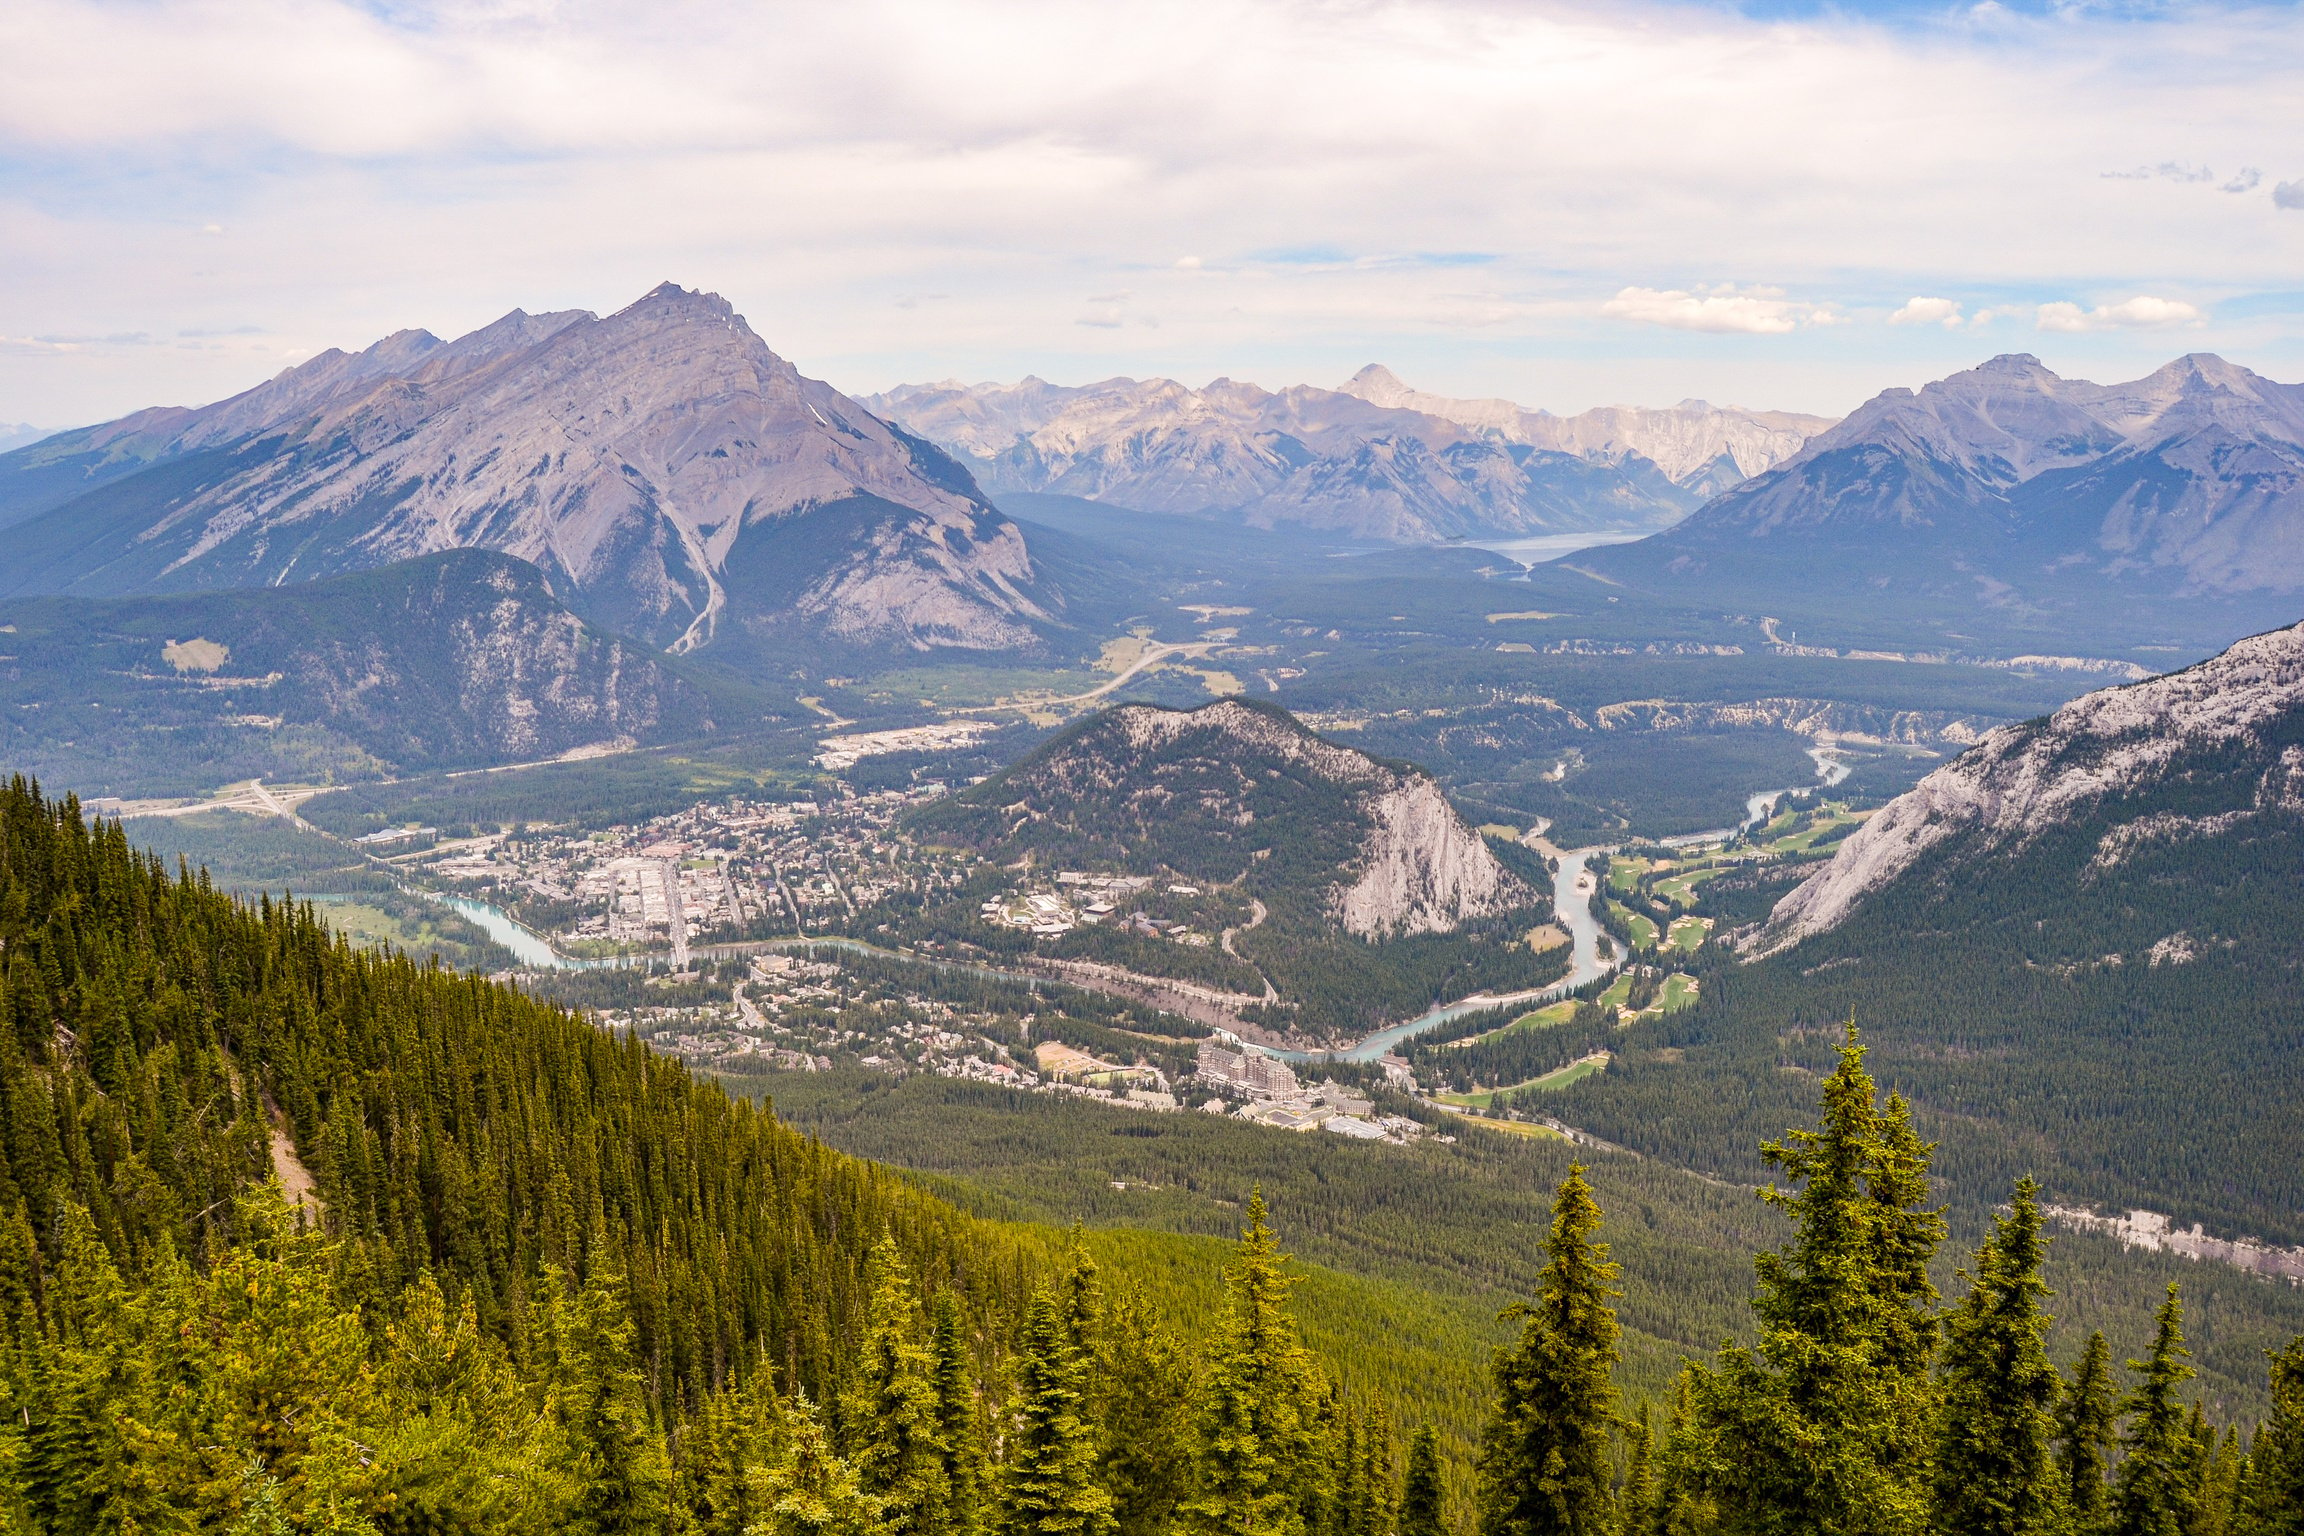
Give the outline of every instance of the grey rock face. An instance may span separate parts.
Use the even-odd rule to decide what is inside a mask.
[[[497,549],[561,576],[588,613],[681,651],[713,644],[731,620],[793,623],[845,641],[994,648],[1028,644],[1045,616],[1021,534],[986,503],[965,471],[771,352],[723,299],[665,284],[616,315],[514,313],[453,343],[416,331],[398,333],[357,354],[326,353],[243,395],[199,410],[155,410],[49,440],[0,462],[0,518],[25,553],[12,589],[99,593],[270,584],[460,548]],[[797,542],[817,567],[778,562],[775,603],[751,601],[725,579],[740,544],[803,523],[821,525]]]
[[[1772,953],[1840,924],[1865,900],[1905,876],[1925,857],[1945,849],[1973,858],[2017,852],[2058,828],[2099,821],[2091,870],[2112,870],[2140,848],[2232,834],[2270,819],[2304,817],[2304,750],[2294,740],[2304,713],[2304,624],[2245,639],[2214,659],[2176,673],[2085,695],[2043,720],[1998,728],[1952,763],[1933,772],[1849,837],[1829,863],[1778,904],[1755,944],[1757,953]],[[2217,786],[2241,792],[2206,797]]]
[[[1500,401],[1458,401],[1414,391],[1373,365],[1335,391],[1299,386],[1275,393],[1227,378],[1196,391],[1173,381],[1117,379],[1072,389],[1029,378],[1015,385],[910,385],[867,400],[872,408],[948,448],[995,491],[1053,492],[1159,511],[1400,541],[1666,526],[1720,487],[1782,460],[1826,419],[1716,409],[1691,401],[1669,411],[1606,410],[1562,419]]]

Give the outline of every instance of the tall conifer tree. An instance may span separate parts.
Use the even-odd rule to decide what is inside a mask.
[[[2113,1485],[2111,1526],[2114,1536],[2186,1536],[2197,1511],[2193,1440],[2179,1392],[2194,1373],[2182,1335],[2180,1289],[2172,1282],[2157,1315],[2156,1337],[2146,1360],[2128,1362],[2142,1377],[2122,1405],[2130,1419],[2122,1441],[2125,1451]]]
[[[1646,1536],[1654,1513],[1656,1498],[1656,1481],[1653,1460],[1653,1439],[1649,1409],[1643,1405],[1639,1419],[1626,1422],[1626,1471],[1623,1484],[1617,1495],[1614,1529],[1618,1536]]]
[[[1439,1462],[1437,1436],[1431,1425],[1420,1426],[1411,1441],[1402,1488],[1397,1531],[1399,1536],[1448,1536],[1443,1479]]]
[[[948,1489],[945,1452],[929,1352],[919,1344],[920,1317],[901,1255],[891,1238],[883,1237],[873,1251],[870,1267],[871,1295],[864,1333],[842,1414],[844,1448],[864,1492],[877,1501],[891,1536],[935,1536],[945,1529]]]
[[[986,1463],[966,1321],[955,1293],[947,1288],[936,1293],[929,1373],[945,1497],[943,1531],[949,1536],[978,1536],[984,1526]]]
[[[1104,1376],[1102,1464],[1104,1480],[1114,1497],[1119,1536],[1157,1536],[1166,1531],[1193,1484],[1192,1432],[1197,1393],[1197,1367],[1191,1351],[1151,1311],[1140,1295],[1123,1290],[1112,1302],[1104,1331],[1105,1348],[1097,1363]]]
[[[1944,1230],[1940,1215],[1926,1207],[1928,1147],[1913,1134],[1908,1107],[1897,1095],[1880,1104],[1852,1025],[1837,1070],[1824,1081],[1822,1123],[1762,1149],[1799,1187],[1761,1192],[1797,1224],[1790,1243],[1757,1259],[1757,1347],[1723,1351],[1719,1369],[1693,1378],[1707,1446],[1700,1477],[1727,1530],[1770,1536],[1899,1536],[1924,1530],[1930,1517],[1933,1405],[1934,1292],[1925,1266]]]
[[[2011,1208],[1976,1254],[1971,1288],[1949,1320],[1944,1341],[1945,1381],[1935,1467],[1936,1526],[1950,1536],[2032,1536],[2052,1529],[2060,1510],[2053,1455],[2060,1381],[2045,1349],[2048,1318],[2039,1305],[2048,1292],[2040,1273],[2045,1251],[2036,1182],[2026,1177],[2016,1187]]]
[[[1184,1505],[1185,1528],[1196,1536],[1298,1536],[1303,1531],[1307,1483],[1315,1473],[1317,1396],[1315,1372],[1287,1308],[1291,1283],[1260,1192],[1252,1194],[1235,1264],[1227,1272],[1227,1306],[1209,1351],[1198,1435],[1195,1495]]]
[[[2117,1447],[2118,1400],[2111,1372],[2111,1352],[2101,1330],[2093,1332],[2075,1368],[2058,1410],[2056,1461],[2059,1485],[2070,1526],[2077,1536],[2088,1536],[2102,1529],[2109,1517],[2109,1473],[2111,1452]]]
[[[2270,1357],[2271,1414],[2261,1423],[2252,1443],[2245,1500],[2245,1529],[2249,1536],[2304,1536],[2304,1336]]]
[[[1620,1329],[1610,1301],[1621,1294],[1611,1287],[1619,1272],[1595,1237],[1602,1216],[1579,1163],[1558,1187],[1536,1299],[1507,1313],[1522,1318],[1522,1336],[1514,1349],[1499,1354],[1492,1369],[1497,1399],[1483,1441],[1479,1467],[1480,1529],[1484,1536],[1603,1536],[1614,1524],[1610,1446],[1616,1421],[1613,1370],[1620,1356]]]
[[[1082,1416],[1087,1364],[1072,1339],[1063,1300],[1043,1289],[1031,1302],[1016,1360],[1004,1480],[1002,1536],[1106,1536],[1115,1526],[1112,1497],[1097,1475],[1098,1441],[1093,1427]]]

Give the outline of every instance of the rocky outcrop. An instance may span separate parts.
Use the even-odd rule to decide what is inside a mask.
[[[2052,831],[2100,821],[2093,867],[2113,868],[2143,846],[2230,834],[2258,820],[2304,816],[2304,751],[2293,740],[2304,715],[2304,624],[2243,640],[2215,658],[2180,672],[2084,695],[2043,720],[1997,728],[1954,762],[1933,772],[1849,837],[1827,865],[1779,903],[1752,947],[1758,954],[1774,953],[1840,924],[1868,897],[1909,874],[1923,859],[1941,853],[1972,860],[2011,855]]]
[[[1067,494],[1141,509],[1400,541],[1664,526],[1715,492],[1788,455],[1826,419],[1714,409],[1697,401],[1657,413],[1618,407],[1563,419],[1498,401],[1456,401],[1412,391],[1382,368],[1370,367],[1336,391],[1300,386],[1277,392],[1226,379],[1196,390],[1170,380],[1114,379],[1070,389],[1030,377],[1015,385],[907,385],[866,403],[947,448],[994,490]]]
[[[1356,879],[1335,895],[1335,913],[1345,931],[1365,939],[1452,931],[1469,918],[1485,917],[1527,906],[1533,897],[1525,885],[1501,866],[1480,836],[1457,815],[1436,781],[1418,774],[1376,795],[1365,805],[1370,824]]]
[[[515,313],[454,342],[402,331],[357,354],[327,352],[250,392],[199,410],[157,410],[49,439],[0,462],[0,512],[18,555],[0,590],[97,594],[279,584],[461,547],[499,550],[547,570],[589,615],[680,651],[711,646],[733,622],[795,621],[847,641],[926,648],[1027,646],[1051,611],[1019,531],[988,504],[963,468],[772,353],[722,298],[665,284],[615,315]],[[775,560],[745,559],[745,545],[775,542]]]

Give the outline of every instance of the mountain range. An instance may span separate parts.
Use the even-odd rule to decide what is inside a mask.
[[[1713,494],[1781,461],[1830,424],[1828,418],[1714,407],[1695,400],[1664,410],[1611,407],[1562,418],[1500,400],[1458,400],[1413,390],[1382,366],[1371,365],[1334,390],[1299,385],[1277,392],[1223,378],[1197,390],[1171,380],[1118,378],[1072,388],[1029,377],[1015,385],[909,385],[863,399],[871,409],[944,447],[992,491],[1068,494],[1143,510],[1298,528],[1354,538],[1409,542],[1598,530],[1655,529],[1677,521]]]
[[[2280,384],[2211,355],[2182,356],[2139,381],[2108,386],[2061,378],[2029,355],[2005,355],[1917,390],[1888,389],[1780,464],[1719,495],[1676,527],[1636,544],[1579,553],[1569,564],[1610,580],[1683,596],[1805,591],[2018,611],[2084,602],[2111,591],[2156,598],[2256,601],[2304,591],[2304,386]]]
[[[723,298],[664,284],[617,314],[515,312],[451,343],[420,330],[399,332],[354,355],[330,350],[241,395],[199,409],[161,408],[48,438],[0,458],[0,522],[10,550],[0,592],[102,596],[271,585],[357,570],[453,548],[491,549],[538,565],[588,619],[678,651],[784,641],[933,648],[1030,648],[1062,599],[1041,587],[1021,535],[944,453],[882,421],[770,351]]]

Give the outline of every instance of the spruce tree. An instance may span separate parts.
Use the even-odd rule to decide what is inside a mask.
[[[1401,1494],[1397,1530],[1398,1536],[1447,1536],[1448,1530],[1436,1431],[1429,1424],[1419,1427],[1411,1442]]]
[[[985,1455],[966,1321],[955,1293],[948,1289],[936,1293],[929,1376],[945,1497],[943,1530],[947,1536],[979,1536],[985,1521]]]
[[[2032,1536],[2052,1529],[2059,1516],[2054,1449],[2059,1378],[2045,1351],[2046,1316],[2039,1303],[2048,1293],[2040,1274],[2045,1252],[2035,1181],[2027,1177],[2016,1186],[2012,1207],[1977,1252],[1971,1288],[1947,1322],[1943,1348],[1945,1373],[1935,1471],[1935,1501],[1937,1529],[1951,1536]]]
[[[1102,1459],[1104,1482],[1114,1495],[1117,1536],[1156,1536],[1166,1530],[1192,1486],[1193,1462],[1190,1452],[1198,1368],[1191,1351],[1157,1318],[1139,1295],[1124,1291],[1112,1302],[1104,1332],[1107,1348],[1098,1363],[1105,1376]]]
[[[2182,1336],[2180,1288],[2172,1282],[2157,1315],[2156,1336],[2147,1360],[2128,1362],[2142,1377],[2122,1405],[2129,1419],[2122,1441],[2125,1453],[2116,1474],[2112,1494],[2111,1529],[2115,1536],[2186,1536],[2197,1511],[2197,1490],[2194,1484],[2194,1443],[2180,1397],[2181,1388],[2194,1374]]]
[[[1617,1495],[1614,1529],[1616,1536],[1646,1536],[1655,1510],[1657,1489],[1653,1460],[1653,1439],[1649,1408],[1644,1404],[1638,1419],[1625,1423],[1626,1453],[1626,1470],[1623,1484]]]
[[[1043,1289],[1031,1301],[1015,1363],[1004,1481],[1002,1536],[1105,1536],[1114,1529],[1113,1499],[1097,1474],[1097,1434],[1081,1414],[1087,1365],[1073,1341],[1062,1299]]]
[[[1477,1467],[1482,1536],[1602,1536],[1614,1526],[1610,1443],[1616,1419],[1612,1371],[1620,1356],[1620,1330],[1611,1302],[1619,1267],[1609,1262],[1607,1246],[1593,1240],[1602,1216],[1579,1163],[1558,1187],[1536,1299],[1505,1314],[1522,1319],[1522,1335],[1514,1350],[1499,1353],[1492,1368],[1496,1397]]]
[[[929,1353],[918,1341],[920,1317],[901,1256],[892,1239],[883,1237],[873,1250],[870,1265],[871,1295],[862,1339],[842,1409],[842,1446],[864,1492],[877,1502],[891,1536],[935,1536],[946,1528],[946,1458]]]
[[[1763,1198],[1793,1217],[1796,1233],[1781,1251],[1760,1255],[1754,1310],[1760,1336],[1756,1347],[1724,1350],[1717,1370],[1693,1378],[1706,1449],[1697,1474],[1728,1530],[1776,1536],[1897,1536],[1924,1531],[1930,1516],[1933,1409],[1934,1298],[1926,1264],[1944,1230],[1940,1214],[1925,1207],[1929,1148],[1912,1130],[1908,1105],[1896,1094],[1880,1104],[1852,1025],[1835,1071],[1824,1082],[1822,1123],[1762,1149],[1798,1186],[1763,1190]]]
[[[2118,1401],[2111,1371],[2111,1352],[2101,1330],[2093,1332],[2066,1388],[2058,1412],[2056,1463],[2058,1482],[2070,1526],[2077,1536],[2089,1536],[2105,1527],[2110,1509],[2108,1481],[2111,1451],[2117,1446]]]
[[[1249,1200],[1236,1263],[1227,1272],[1227,1302],[1208,1355],[1197,1439],[1195,1494],[1183,1506],[1184,1528],[1196,1536],[1298,1536],[1303,1531],[1306,1484],[1315,1472],[1317,1396],[1315,1372],[1287,1308],[1291,1282],[1260,1191]]]
[[[2261,1422],[2252,1443],[2244,1505],[2247,1536],[2304,1536],[2304,1335],[2270,1357],[2269,1386],[2272,1406],[2269,1416]]]
[[[1699,1368],[1688,1364],[1676,1378],[1673,1403],[1662,1442],[1654,1455],[1655,1491],[1645,1530],[1648,1536],[1708,1536],[1718,1522],[1704,1488],[1711,1457],[1707,1423],[1699,1414],[1694,1395]]]
[[[749,1499],[761,1516],[744,1530],[744,1536],[879,1536],[881,1507],[862,1487],[854,1468],[835,1451],[813,1404],[803,1395],[798,1396],[785,1418],[783,1453],[775,1462],[754,1467],[749,1474]]]

